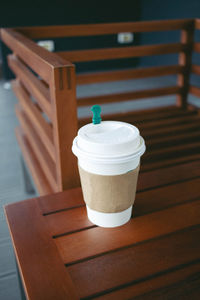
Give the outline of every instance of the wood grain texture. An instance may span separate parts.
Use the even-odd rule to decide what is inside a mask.
[[[53,189],[51,187],[39,162],[36,156],[27,139],[21,129],[22,128],[17,127],[15,131],[18,143],[19,143],[23,156],[29,168],[34,180],[37,190],[38,191],[40,195],[44,195],[51,194],[53,193]]]
[[[36,198],[32,200],[24,201],[19,204],[14,204],[6,207],[6,214],[9,221],[10,231],[14,244],[14,248],[20,270],[21,275],[25,288],[28,299],[35,299],[40,300],[49,299],[78,299],[74,285],[67,271],[61,261],[59,254],[57,253],[55,245],[47,233],[47,228],[42,216],[39,211]],[[35,247],[37,244],[37,251],[35,251]],[[30,266],[30,257],[31,259],[31,269]]]
[[[114,289],[133,284],[138,281],[143,281],[151,277],[171,269],[175,269],[182,265],[191,263],[200,258],[200,243],[198,237],[200,231],[199,227],[175,233],[171,235],[129,247],[125,249],[89,260],[67,267],[73,281],[79,288],[78,292],[80,297],[96,296]]]
[[[200,290],[199,269],[198,271],[196,267],[196,272],[187,275],[184,279],[179,282],[175,283],[156,291],[152,291],[149,295],[145,294],[138,297],[137,300],[143,300],[150,299],[150,298],[154,299],[157,297],[162,297],[163,293],[168,299],[183,299],[188,297],[192,299],[198,299],[199,297]]]
[[[200,176],[200,160],[196,160],[192,162],[188,162],[177,165],[172,166],[161,169],[154,170],[152,171],[139,173],[138,182],[138,186],[137,191],[142,191],[171,184],[177,182],[179,182],[194,178]]]
[[[84,84],[88,84],[100,82],[104,82],[122,80],[137,79],[149,77],[163,76],[176,74],[184,72],[184,67],[177,65],[173,65],[169,66],[160,66],[144,68],[140,68],[123,70],[115,71],[95,72],[78,74],[76,75],[77,83],[77,84],[81,85]]]
[[[136,195],[136,197],[133,212],[133,216],[139,216],[169,207],[175,205],[193,200],[200,198],[200,191],[198,187],[200,183],[200,179],[199,177],[195,179],[187,180],[179,182],[165,186],[160,187],[147,191],[142,191]]]
[[[67,235],[62,237],[58,237],[55,241],[63,260],[67,264],[76,264],[82,261],[91,259],[97,256],[118,249],[144,241],[147,239],[152,239],[193,225],[199,224],[200,205],[200,201],[196,201],[194,202],[166,209],[162,211],[138,218],[134,218],[125,225],[120,227],[106,229],[99,227],[97,227]],[[147,226],[149,230],[146,230]]]
[[[50,26],[20,27],[16,30],[26,35],[30,38],[40,38],[59,37],[82,36],[102,35],[111,34],[116,34],[120,32],[149,32],[154,31],[177,30],[186,28],[195,22],[193,19],[187,19],[183,20],[166,20],[152,21],[134,22],[112,23],[97,24],[75,25],[68,25]]]
[[[51,125],[47,123],[47,122],[42,115],[38,108],[32,101],[28,93],[25,89],[20,83],[20,82],[16,80],[12,82],[12,87],[18,99],[19,99],[20,105],[26,113],[33,126],[37,132],[41,140],[41,141],[51,157],[51,159],[55,161],[55,152],[53,142],[53,133]]]
[[[184,266],[175,270],[170,271],[162,274],[158,277],[149,278],[149,280],[145,281],[140,281],[134,284],[135,285],[130,285],[114,291],[111,291],[108,293],[93,299],[106,300],[116,300],[114,299],[123,300],[128,300],[134,297],[134,299],[140,300],[147,299],[155,299],[157,297],[162,299],[163,295],[170,294],[171,299],[177,299],[177,292],[176,287],[180,285],[182,290],[181,296],[185,297],[186,294],[191,295],[194,291],[190,285],[190,281],[199,273],[200,267],[200,263],[197,262],[196,264],[192,264]],[[197,289],[194,290],[198,293],[197,300],[199,296],[199,293]],[[187,288],[190,292],[188,294]],[[181,295],[179,293],[178,297]],[[187,287],[185,291],[185,287]]]
[[[70,209],[84,205],[83,197],[81,188],[77,188],[72,189],[62,192],[56,193],[57,199],[55,202],[55,196],[53,195],[48,195],[48,199],[44,196],[39,198],[38,201],[41,210],[43,214],[43,215],[47,215],[53,213],[62,211]]]
[[[191,45],[186,45],[179,43],[172,43],[170,44],[149,45],[147,46],[133,46],[113,48],[97,49],[79,50],[56,52],[59,56],[67,60],[74,62],[79,62],[94,61],[101,60],[118,59],[134,57],[150,56],[155,55],[161,55],[182,52],[187,52],[190,46]]]
[[[56,160],[57,175],[58,191],[61,191],[70,188],[76,187],[80,185],[76,159],[71,150],[73,140],[77,133],[77,118],[76,95],[75,74],[75,70],[74,66],[69,66],[71,67],[55,68],[53,71],[50,87],[50,92],[52,101],[53,117],[53,129]]]
[[[37,101],[40,107],[47,115],[50,120],[51,120],[52,116],[50,96],[48,88],[25,66],[22,61],[19,61],[19,59],[13,55],[9,55],[8,58],[8,62],[9,66],[15,74],[18,79],[20,79],[20,80],[29,92]]]
[[[50,214],[45,216],[45,219],[48,225],[49,229],[50,232],[53,237],[55,237],[73,233],[81,230],[95,227],[93,223],[91,223],[87,217],[87,215],[86,208],[84,203],[81,204],[83,205],[70,209],[61,211],[55,214]]]

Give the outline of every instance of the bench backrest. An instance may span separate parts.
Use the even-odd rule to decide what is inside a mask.
[[[13,81],[13,88],[19,100],[15,110],[20,122],[20,127],[17,131],[18,139],[23,149],[39,191],[42,194],[64,190],[79,185],[79,180],[75,158],[71,152],[71,145],[78,128],[77,106],[86,106],[95,104],[110,103],[170,95],[177,95],[177,105],[186,109],[188,91],[200,97],[200,89],[189,85],[190,71],[200,75],[200,67],[192,64],[192,51],[200,52],[200,43],[194,43],[194,29],[200,29],[200,20],[179,20],[97,24],[14,28],[16,29],[1,29],[1,38],[14,54],[8,55],[8,62],[17,79]],[[136,33],[145,32],[170,31],[179,30],[181,34],[180,40],[175,43],[95,49],[67,51],[51,53],[37,45],[32,39],[38,39],[116,34],[120,32],[132,32]],[[177,84],[169,87],[149,89],[130,92],[76,99],[76,84],[85,84],[102,82],[163,76],[174,74],[178,75]],[[134,69],[104,71],[92,73],[75,74],[75,67],[73,63],[103,60],[122,59],[145,56],[171,54],[169,53],[179,53],[179,61],[176,65],[162,66]],[[80,120],[81,125],[88,119]],[[116,118],[120,119],[120,114],[115,114]],[[31,152],[32,156],[27,155]]]

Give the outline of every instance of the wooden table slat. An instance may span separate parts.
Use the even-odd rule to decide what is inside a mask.
[[[195,161],[200,159],[200,153],[195,153],[191,154],[186,154],[180,157],[179,156],[166,159],[167,160],[163,160],[152,162],[148,162],[147,164],[143,164],[142,163],[140,172],[145,172],[159,169],[161,170],[164,168],[178,165]]]
[[[137,191],[142,191],[162,186],[171,184],[176,182],[180,182],[185,180],[194,178],[195,177],[200,176],[200,160],[195,160],[195,161],[183,163],[184,164],[176,165],[172,166],[161,169],[151,170],[153,171],[142,172],[139,174]]]
[[[195,179],[179,183],[173,184],[169,186],[160,187],[156,189],[148,190],[143,192],[137,193],[135,203],[133,207],[133,216],[139,216],[156,211],[160,210],[195,199],[200,198],[200,178]],[[85,228],[90,228],[93,224],[87,219],[85,206],[81,207],[74,208],[70,210],[64,210],[58,213],[45,216],[45,219],[48,224],[49,229],[52,236],[62,235],[81,230]]]
[[[103,294],[110,290],[128,285],[138,281],[146,280],[161,273],[175,269],[185,264],[191,263],[200,259],[200,241],[199,237],[200,233],[200,228],[192,228],[166,236],[130,247],[113,253],[109,253],[105,255],[67,267],[73,281],[78,288],[79,295],[81,298],[95,296]]]
[[[192,292],[188,285],[195,275],[200,272],[200,261],[195,264],[191,264],[172,271],[170,272],[161,274],[157,277],[150,278],[146,281],[142,281],[114,291],[92,299],[105,300],[126,300],[135,299],[140,300],[149,299],[147,300],[154,299],[162,299],[163,295],[170,294],[171,299],[185,299],[180,297],[181,294],[177,295],[176,287],[180,285],[182,290],[181,296],[184,297],[187,291],[185,291],[184,287],[187,286],[189,291],[189,295],[191,296]],[[198,297],[193,299],[199,299],[199,295],[200,283],[199,285],[199,289],[195,291],[198,293]]]
[[[196,178],[188,181],[180,182],[166,186],[159,187],[148,191],[141,192],[136,194],[136,197],[133,209],[134,216],[138,216],[155,211],[167,208],[167,207],[183,203],[200,197],[200,178]]]
[[[108,252],[144,241],[150,239],[160,236],[191,226],[199,224],[200,214],[200,200],[197,201],[177,206],[140,217],[134,218],[125,225],[120,227],[108,229],[97,227],[61,237],[55,239],[55,242],[59,250],[64,263],[69,264],[82,260],[95,257],[97,255]]]

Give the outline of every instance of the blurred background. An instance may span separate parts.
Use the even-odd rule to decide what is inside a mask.
[[[45,0],[37,0],[30,2],[0,0],[0,27],[35,26],[49,25],[103,23],[137,21],[171,19],[194,18],[200,18],[200,0],[170,0],[166,1],[152,0],[147,0],[99,1],[76,0],[72,1],[66,0],[49,1]],[[17,144],[14,133],[14,129],[17,124],[14,110],[14,106],[17,101],[10,87],[10,80],[14,77],[7,65],[6,57],[9,52],[6,46],[0,43],[0,300],[19,300],[20,298],[14,259],[12,247],[6,222],[3,210],[3,205],[36,196],[37,192],[28,195],[25,191],[23,179],[22,168],[20,161],[20,151]],[[79,49],[98,48],[103,46],[108,47],[117,46],[122,47],[133,45],[152,44],[176,42],[180,40],[179,32],[157,32],[151,33],[133,34],[132,39],[126,44],[120,44],[118,35],[110,36],[56,39],[51,40],[53,47],[56,51]],[[162,86],[172,85],[176,80],[176,76],[164,76],[161,78],[156,78],[145,80],[131,80],[120,82],[116,85],[111,83],[99,84],[92,84],[89,86],[80,86],[77,90],[77,95],[94,95],[99,92],[104,93],[141,89],[154,86],[155,81]],[[117,63],[113,60],[99,63],[80,63],[76,65],[77,72],[85,72],[94,70],[123,68],[161,65],[176,64],[178,60],[177,54],[164,55],[166,56],[155,56],[122,60]],[[173,103],[175,97],[167,97],[164,103],[159,99],[147,101],[134,101],[134,109],[140,109],[144,107],[157,105],[161,106]],[[123,104],[127,110],[132,106],[133,108],[133,103],[128,102]],[[199,83],[194,75],[190,80],[199,87]],[[106,113],[113,109],[112,105],[103,108]],[[199,63],[200,59],[197,55],[193,57],[193,62]],[[190,96],[190,101],[198,104],[195,98]],[[79,110],[79,115],[87,114],[87,111]],[[200,42],[200,36],[195,36],[196,40]],[[115,107],[116,110],[120,110],[120,107]]]

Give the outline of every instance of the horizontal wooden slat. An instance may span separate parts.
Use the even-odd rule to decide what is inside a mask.
[[[24,88],[23,87],[18,81],[13,81],[12,84],[13,89],[20,102],[21,107],[22,107],[31,121],[32,122],[32,126],[34,126],[37,133],[40,137],[41,141],[48,152],[52,159],[53,160],[55,161],[55,151],[53,143],[53,134],[52,127],[46,121],[43,117],[41,113],[38,109],[36,105],[32,102],[28,94]]]
[[[103,120],[119,120],[127,122],[131,122],[135,124],[138,123],[144,124],[144,123],[148,124],[149,121],[155,122],[155,120],[159,120],[161,121],[164,119],[169,119],[181,116],[191,116],[198,113],[196,112],[198,111],[194,110],[187,111],[181,109],[176,106],[166,106],[163,108],[156,108],[136,111],[132,110],[106,114],[102,116]],[[79,119],[79,127],[83,127],[82,126],[91,122],[91,117],[85,117]]]
[[[169,207],[189,201],[193,199],[200,198],[200,190],[198,187],[200,184],[200,178],[199,178],[164,186],[145,191],[141,191],[136,194],[136,198],[133,209],[133,216],[140,216],[145,214],[154,212],[159,210],[163,210]],[[58,213],[46,216],[46,220],[50,229],[51,229],[51,234],[55,236],[76,231],[85,228],[92,227],[93,224],[86,218],[86,210],[84,206],[80,208],[76,208]]]
[[[55,164],[49,155],[41,141],[32,126],[29,120],[25,114],[20,108],[19,105],[16,105],[16,114],[23,130],[24,131],[29,142],[44,172],[46,177],[50,184],[54,192],[56,192],[58,187],[57,188],[56,177],[56,168]]]
[[[69,264],[93,257],[97,256],[97,255],[130,245],[134,244],[163,235],[168,234],[174,231],[198,224],[199,224],[200,210],[200,201],[196,201],[190,203],[177,206],[158,212],[153,213],[142,217],[134,218],[125,225],[121,227],[109,229],[104,229],[100,227],[91,228],[91,229],[60,237],[54,240],[59,249],[64,263]],[[74,249],[75,240],[78,240],[81,248]],[[148,221],[149,222],[148,231],[146,228]],[[78,250],[82,249],[82,251]]]
[[[152,288],[152,292],[148,293],[142,294],[138,297],[137,296],[137,300],[142,300],[157,299],[161,299],[164,294],[166,299],[182,299],[187,298],[186,294],[187,296],[188,294],[191,299],[196,299],[198,300],[200,293],[200,286],[199,265],[199,260],[198,260],[193,263],[186,266],[184,264],[183,268],[179,269],[179,275],[182,271],[184,276],[180,276],[180,279],[176,278],[173,284],[172,280],[174,279],[171,280],[171,284],[166,282],[166,286],[164,286],[156,291],[156,290]],[[185,269],[189,269],[187,268],[191,268],[191,269],[190,273],[185,272]],[[173,274],[174,269],[171,273]],[[157,277],[158,281],[160,280]],[[146,285],[148,284],[147,282]]]
[[[33,175],[34,182],[40,195],[44,195],[51,194],[53,193],[53,189],[50,187],[49,183],[46,178],[44,172],[41,167],[40,163],[39,163],[35,154],[26,138],[19,127],[17,127],[15,133],[16,131],[16,136],[21,149],[23,154],[23,156],[30,170],[32,177]]]
[[[50,233],[53,237],[56,237],[60,235],[68,234],[85,229],[96,227],[87,217],[87,214],[85,205],[81,205],[83,206],[78,206],[77,208],[66,210],[64,210],[60,212],[52,214],[49,214],[45,216],[45,220],[47,223],[49,227]]]
[[[163,136],[165,135],[169,135],[174,136],[172,135],[177,135],[178,133],[189,132],[200,129],[199,123],[199,119],[197,118],[196,120],[196,117],[193,121],[192,119],[190,123],[182,124],[178,124],[173,126],[172,128],[170,127],[162,128],[164,127],[159,128],[149,129],[145,128],[144,130],[141,129],[142,134],[144,135],[146,139],[150,139]]]
[[[188,143],[200,142],[200,130],[198,131],[193,132],[178,134],[176,135],[157,138],[152,139],[154,140],[149,139],[146,143],[147,146],[149,151],[156,149],[166,148],[171,146],[173,144],[174,146],[177,145]]]
[[[133,216],[141,216],[145,214],[164,209],[168,207],[183,203],[195,199],[200,198],[200,188],[199,190],[200,182],[200,176],[195,179],[183,180],[183,182],[179,182],[169,185],[163,186],[146,191],[142,191],[136,194],[136,198],[133,209]]]
[[[172,86],[174,87],[155,88],[157,89],[144,90],[129,92],[113,94],[109,95],[105,95],[89,97],[79,98],[78,101],[78,106],[86,106],[93,105],[97,103],[99,104],[117,102],[132,100],[136,100],[139,99],[156,97],[163,96],[178,94],[180,94],[182,90],[181,88],[177,86]]]
[[[178,118],[184,116],[191,116],[197,114],[197,111],[193,110],[191,111],[184,110],[172,105],[173,106],[166,106],[159,108],[157,108],[134,111],[129,110],[128,112],[122,112],[114,114],[106,114],[106,117],[112,118],[116,118],[116,116],[121,115],[121,117],[125,117],[128,116],[133,117],[134,121],[136,121],[139,125],[139,123],[143,124],[144,123],[155,122],[155,120],[162,120]]]
[[[150,163],[163,159],[163,160],[174,157],[187,155],[196,153],[198,154],[199,153],[200,141],[196,141],[192,143],[187,143],[175,145],[172,144],[171,146],[163,149],[159,149],[153,150],[150,152],[146,152],[143,157],[143,162],[146,163]]]
[[[173,20],[151,21],[135,22],[111,23],[97,24],[75,25],[69,25],[51,26],[29,27],[18,27],[17,30],[22,33],[32,38],[40,38],[59,37],[82,36],[102,35],[111,34],[116,34],[120,32],[143,32],[158,31],[173,30],[186,29],[193,24],[194,20],[188,20]]]
[[[55,195],[49,195],[48,200],[48,202],[46,198],[47,197],[41,197],[38,199],[39,205],[43,214],[46,216],[46,215],[64,210],[66,210],[85,205],[83,200],[82,189],[80,188],[76,188],[74,189],[66,190],[62,192],[57,193],[58,199],[57,197],[57,201],[55,201]]]
[[[200,241],[198,238],[200,231],[199,227],[185,230],[166,236],[130,247],[125,249],[94,258],[91,260],[82,262],[82,263],[70,266],[67,269],[78,289],[80,298],[89,297],[93,298],[96,296],[101,295],[116,289],[148,279],[181,267],[187,264],[191,264],[196,261],[199,262],[200,256]],[[99,238],[103,244],[105,242],[99,237]],[[165,221],[170,223],[169,219]]]
[[[9,66],[18,78],[22,81],[24,85],[31,95],[37,100],[39,105],[42,110],[46,113],[50,120],[52,119],[52,111],[51,107],[50,94],[48,89],[26,66],[13,55],[9,55],[8,58],[8,62]]]
[[[132,46],[126,47],[110,48],[98,49],[80,50],[57,52],[57,54],[63,58],[72,62],[81,62],[101,60],[116,59],[128,58],[133,57],[137,57],[157,55],[169,54],[187,51],[190,47],[188,45],[179,43],[173,43],[169,44],[165,44],[142,46]]]
[[[1,38],[6,45],[18,56],[32,69],[43,78],[46,82],[50,82],[53,67],[70,66],[71,64],[54,53],[50,52],[43,48],[39,46],[34,42],[29,39],[20,33],[10,28],[1,29]]]
[[[200,29],[200,19],[195,19],[195,29]]]
[[[174,65],[170,66],[153,67],[145,68],[141,68],[122,70],[115,71],[97,72],[89,73],[77,74],[76,79],[77,77],[77,84],[81,85],[82,84],[87,84],[99,82],[114,81],[121,80],[136,79],[149,77],[162,76],[170,75],[184,72],[184,67],[182,66],[177,65]]]
[[[182,116],[176,116],[173,118],[165,119],[156,121],[151,121],[147,123],[147,122],[143,124],[141,123],[135,123],[142,131],[147,130],[151,131],[152,129],[152,132],[159,127],[160,128],[169,128],[173,129],[173,127],[178,125],[185,124],[190,124],[193,122],[200,120],[200,118],[196,115],[190,115],[188,116],[183,114]]]
[[[197,75],[200,75],[200,66],[198,65],[192,65],[191,72]]]
[[[163,168],[180,164],[195,161],[200,159],[200,153],[194,153],[190,154],[186,154],[182,156],[172,157],[165,160],[154,161],[154,162],[146,164],[142,164],[141,167],[140,172],[145,172],[158,169],[162,170],[162,168]]]
[[[200,88],[195,86],[190,86],[189,91],[189,92],[197,97],[200,97]]]
[[[139,175],[138,179],[137,192],[141,192],[147,190],[158,187],[160,187],[178,182],[189,180],[199,176],[200,178],[200,160],[194,160],[196,161],[181,164],[179,165],[175,165],[161,169],[159,169],[147,172],[140,172]]]
[[[195,264],[187,265],[167,273],[161,274],[157,277],[150,278],[146,281],[140,281],[131,285],[122,288],[108,293],[93,299],[104,300],[125,300],[132,299],[137,297],[137,300],[154,299],[162,299],[164,294],[166,299],[169,295],[169,299],[181,299],[183,295],[187,295],[189,291],[190,297],[193,293],[197,293],[197,298],[198,300],[199,293],[198,289],[193,288],[193,286],[190,286],[191,282],[196,283],[193,279],[193,275],[196,278],[195,274],[199,272],[200,268],[200,263],[198,262]],[[181,288],[181,293],[179,292]]]

